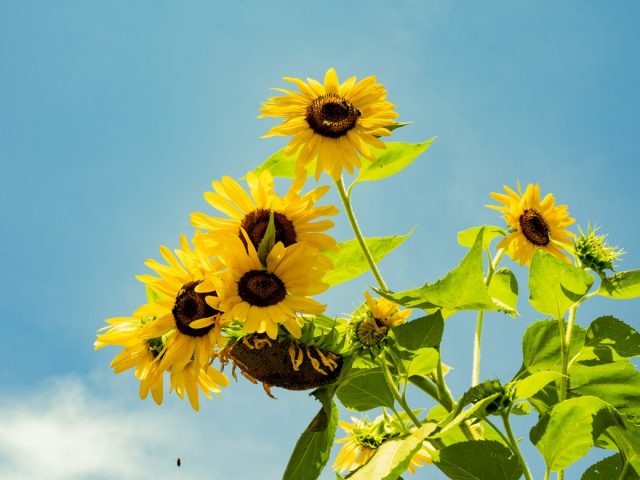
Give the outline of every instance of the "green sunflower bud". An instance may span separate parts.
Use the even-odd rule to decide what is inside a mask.
[[[604,275],[604,270],[614,270],[614,263],[625,252],[616,246],[609,245],[606,240],[607,235],[597,235],[599,227],[588,225],[585,232],[579,226],[579,235],[574,241],[575,254],[582,264],[596,272],[600,275]]]

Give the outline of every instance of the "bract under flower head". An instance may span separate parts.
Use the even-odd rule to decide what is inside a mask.
[[[523,194],[518,183],[518,193],[505,185],[503,188],[507,194],[491,192],[490,196],[503,205],[487,205],[487,207],[500,211],[511,231],[498,245],[498,248],[505,248],[510,257],[522,265],[529,264],[536,249],[541,248],[567,263],[571,261],[563,250],[571,251],[573,234],[565,228],[574,223],[576,219],[570,218],[566,205],[555,205],[555,197],[549,193],[541,201],[540,194],[540,188],[538,184],[528,184]]]
[[[227,236],[235,236],[246,242],[241,230],[245,230],[253,246],[257,249],[267,229],[271,212],[273,211],[276,242],[281,241],[285,247],[298,243],[305,242],[320,250],[337,250],[337,244],[334,238],[323,232],[333,227],[333,221],[327,219],[317,220],[322,217],[336,215],[339,211],[334,205],[320,206],[314,205],[328,192],[329,186],[323,186],[312,190],[305,194],[300,194],[301,182],[294,182],[286,195],[282,198],[275,193],[272,174],[265,170],[259,176],[250,171],[247,175],[248,193],[234,180],[229,177],[223,177],[222,182],[212,182],[214,191],[204,193],[205,199],[213,207],[231,218],[215,218],[203,213],[193,213],[190,218],[193,225],[206,231],[201,237],[206,248],[216,250],[220,242]]]
[[[296,84],[299,92],[279,88],[273,89],[285,95],[273,97],[263,104],[260,117],[281,117],[286,119],[282,124],[272,128],[264,137],[277,136],[294,136],[284,151],[288,156],[299,152],[296,167],[298,177],[306,178],[306,165],[317,158],[316,181],[323,170],[337,180],[344,169],[351,174],[361,166],[360,154],[373,162],[375,158],[369,147],[384,149],[385,145],[378,137],[391,135],[390,128],[398,114],[394,111],[394,105],[386,100],[387,93],[383,85],[377,83],[375,77],[371,76],[357,82],[355,77],[350,77],[340,85],[335,69],[331,68],[326,72],[323,84],[309,77],[306,82],[297,78],[284,77],[284,80]]]

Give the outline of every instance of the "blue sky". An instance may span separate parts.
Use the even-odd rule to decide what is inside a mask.
[[[621,270],[640,266],[640,227],[637,222],[640,91],[638,4],[634,2],[337,2],[239,2],[171,1],[3,1],[0,6],[0,208],[4,346],[0,351],[0,424],[7,425],[0,437],[0,477],[5,478],[141,478],[151,473],[157,478],[256,478],[279,478],[296,438],[318,407],[307,395],[278,391],[276,402],[242,379],[194,414],[186,403],[169,400],[161,407],[137,400],[137,384],[129,375],[114,376],[107,367],[116,349],[93,352],[95,332],[107,317],[128,314],[143,301],[143,290],[132,276],[144,272],[143,260],[157,256],[159,244],[176,245],[180,232],[190,232],[188,213],[207,209],[201,193],[224,174],[239,178],[285,144],[285,139],[259,139],[274,122],[256,119],[258,108],[284,76],[320,78],[333,65],[341,77],[375,75],[385,85],[403,120],[415,123],[394,133],[394,140],[421,141],[437,134],[437,143],[407,171],[383,183],[362,185],[354,192],[354,204],[366,235],[400,234],[418,225],[412,239],[380,265],[391,288],[398,290],[438,278],[457,263],[465,252],[454,243],[458,229],[501,220],[484,206],[503,183],[536,182],[566,205],[579,223],[597,222],[626,252]],[[536,319],[522,297],[520,319],[488,316],[481,376],[510,378],[520,365],[520,337],[526,325]],[[458,395],[469,385],[473,319],[462,315],[449,322],[442,351],[445,362],[455,367],[450,380]],[[373,279],[367,275],[323,295],[332,315],[350,310]],[[578,321],[584,325],[599,314],[613,313],[638,328],[637,304],[595,302],[581,309]],[[352,237],[343,218],[332,232],[339,240]],[[435,469],[424,469],[415,478],[439,478]],[[518,435],[527,438],[529,423],[518,424]],[[538,472],[541,465],[534,450],[528,451]],[[183,468],[175,468],[176,456],[183,458]],[[573,471],[577,478],[588,460]]]

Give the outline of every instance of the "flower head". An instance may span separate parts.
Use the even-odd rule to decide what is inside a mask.
[[[356,343],[365,348],[372,348],[378,346],[386,339],[389,329],[394,326],[404,322],[412,313],[411,309],[401,310],[397,304],[384,298],[374,299],[366,290],[364,293],[366,301],[365,305],[357,313],[352,320],[353,326],[353,336]]]
[[[541,201],[539,184],[528,184],[523,194],[518,183],[518,193],[505,185],[504,189],[506,194],[492,192],[490,196],[503,205],[487,205],[487,207],[500,211],[511,231],[498,245],[498,248],[505,248],[510,257],[521,265],[529,264],[536,249],[540,248],[567,262],[571,261],[562,249],[571,251],[573,234],[565,228],[574,223],[576,219],[570,218],[566,205],[555,205],[555,197],[549,193]]]
[[[588,225],[585,233],[579,226],[579,235],[574,241],[574,246],[575,254],[582,264],[596,272],[600,275],[604,275],[604,270],[614,270],[614,262],[625,252],[616,246],[611,246],[606,242],[607,235],[596,235],[599,228]]]
[[[336,443],[344,443],[333,465],[333,469],[342,474],[355,471],[369,461],[374,455],[379,447],[388,441],[401,436],[408,428],[401,423],[405,420],[396,417],[390,418],[380,416],[372,421],[351,417],[352,423],[338,421],[341,427],[349,436],[336,440]],[[429,446],[425,441],[420,449],[411,459],[408,469],[411,473],[415,473],[415,468],[432,462]]]
[[[266,265],[263,265],[252,242],[248,241],[242,242],[236,237],[230,237],[220,257],[228,269],[218,287],[219,298],[209,297],[209,303],[216,309],[222,311],[225,322],[236,320],[241,322],[245,333],[266,333],[272,340],[278,337],[278,327],[281,323],[294,337],[299,338],[301,334],[300,321],[296,313],[316,314],[324,312],[325,306],[308,297],[322,292],[328,288],[327,284],[322,282],[322,277],[331,266],[331,262],[317,250],[304,243],[298,243],[285,247],[282,242],[277,242],[266,257]],[[243,230],[246,240],[248,235]]]
[[[306,166],[317,157],[316,181],[323,170],[336,179],[340,177],[344,168],[352,175],[355,167],[361,167],[360,154],[372,161],[376,159],[369,147],[384,149],[385,145],[378,137],[391,135],[390,129],[397,115],[392,104],[386,100],[386,90],[372,75],[357,82],[355,77],[350,77],[340,85],[335,69],[331,68],[326,72],[323,84],[309,77],[305,83],[302,79],[284,77],[285,81],[295,84],[300,92],[277,88],[284,95],[273,97],[263,104],[260,117],[281,117],[286,119],[282,124],[272,128],[264,137],[277,136],[293,136],[284,153],[291,156],[299,151],[296,167],[297,175],[306,177]]]
[[[191,218],[192,225],[205,231],[200,237],[207,250],[218,248],[218,244],[227,236],[234,236],[245,242],[241,229],[245,230],[253,246],[257,249],[265,233],[272,211],[276,232],[276,241],[281,241],[286,247],[296,243],[305,242],[321,250],[338,250],[335,239],[323,232],[333,227],[333,221],[318,218],[335,215],[339,212],[334,205],[320,206],[314,205],[328,192],[329,186],[323,186],[312,190],[304,195],[300,194],[301,182],[294,182],[286,196],[280,197],[274,191],[273,176],[266,170],[258,175],[250,171],[247,175],[248,193],[237,182],[229,177],[223,177],[222,181],[212,183],[214,191],[205,193],[205,198],[210,206],[231,218],[216,218],[203,213],[192,213]]]

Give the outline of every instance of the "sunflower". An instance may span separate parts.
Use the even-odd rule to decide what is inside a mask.
[[[215,355],[215,347],[223,347],[225,340],[221,333],[222,323],[220,312],[211,307],[205,299],[217,295],[214,284],[217,272],[221,265],[216,261],[211,263],[201,251],[192,249],[183,234],[180,241],[181,248],[174,251],[175,255],[167,248],[162,245],[160,252],[167,265],[151,259],[144,263],[160,276],[140,275],[136,277],[159,297],[137,309],[133,314],[134,318],[152,317],[153,320],[144,325],[139,334],[144,340],[161,339],[163,345],[160,353],[159,368],[177,373],[192,361],[199,365],[208,365]]]
[[[317,158],[315,174],[317,181],[323,169],[335,179],[340,178],[344,167],[351,175],[356,167],[361,167],[360,154],[373,162],[375,158],[369,147],[384,149],[385,145],[378,137],[391,135],[390,127],[398,115],[394,110],[394,105],[386,100],[387,93],[383,85],[377,83],[373,75],[356,82],[356,77],[351,77],[341,84],[334,69],[330,67],[325,74],[324,85],[313,79],[307,79],[307,83],[300,79],[285,77],[283,79],[296,85],[301,93],[279,88],[274,89],[285,95],[273,97],[263,104],[259,118],[270,117],[282,117],[286,119],[283,123],[273,128],[263,137],[278,136],[293,136],[284,153],[291,156],[299,151],[296,167],[297,176],[306,177],[306,165]]]
[[[327,193],[329,186],[319,187],[303,195],[300,194],[301,182],[295,181],[283,199],[274,192],[273,178],[270,172],[264,170],[259,176],[252,172],[247,174],[248,194],[235,180],[224,176],[221,182],[212,182],[214,192],[205,192],[204,196],[209,205],[232,218],[215,218],[203,213],[193,213],[190,218],[193,225],[207,232],[201,235],[204,247],[208,250],[217,247],[223,235],[227,234],[238,237],[244,242],[244,238],[240,232],[242,227],[246,231],[255,248],[259,246],[269,223],[271,211],[273,211],[276,234],[276,241],[281,241],[286,247],[299,242],[305,242],[321,250],[337,250],[336,240],[323,232],[334,226],[333,221],[327,220],[314,221],[320,217],[337,215],[338,210],[334,205],[318,206],[314,204]]]
[[[395,419],[390,421],[381,416],[372,421],[362,420],[352,417],[352,424],[342,421],[337,422],[349,436],[337,440],[335,443],[344,443],[333,465],[333,469],[342,474],[354,471],[368,462],[374,455],[379,447],[388,441],[401,436],[398,423]],[[421,449],[413,455],[407,468],[411,473],[415,473],[415,468],[420,467],[427,463],[433,463],[427,443],[423,443]]]
[[[220,391],[220,387],[225,387],[229,385],[229,380],[224,374],[209,365],[199,366],[194,362],[190,362],[185,368],[175,372],[171,371],[170,375],[171,391],[175,390],[180,399],[184,399],[184,392],[186,391],[190,404],[195,411],[199,411],[199,387],[207,398],[212,399],[211,391],[219,397]]]
[[[529,264],[536,249],[541,248],[564,261],[570,263],[570,259],[562,249],[572,252],[573,233],[568,231],[566,227],[574,223],[576,219],[570,218],[566,205],[555,205],[555,197],[549,193],[541,201],[540,196],[540,189],[538,184],[528,184],[523,194],[518,181],[517,187],[518,193],[504,184],[506,194],[491,192],[490,196],[503,205],[487,205],[487,207],[503,212],[503,217],[512,231],[498,244],[498,248],[504,248],[512,259],[521,265]]]
[[[296,313],[318,314],[324,312],[325,306],[308,297],[325,291],[329,286],[322,282],[322,277],[331,266],[331,262],[317,250],[303,243],[298,243],[285,247],[282,242],[276,243],[266,258],[266,269],[262,264],[253,243],[249,241],[242,242],[238,237],[230,237],[220,258],[228,268],[218,288],[219,297],[210,297],[206,299],[213,308],[223,312],[222,318],[227,322],[237,320],[243,323],[243,332],[248,333],[266,333],[272,340],[277,337],[279,324],[283,324],[294,337],[299,338],[301,334],[301,327]],[[243,229],[243,234],[248,238]]]
[[[390,328],[403,322],[411,315],[412,309],[400,310],[397,304],[384,298],[374,299],[366,290],[364,293],[366,301],[365,309],[358,315],[354,318],[354,331],[357,341],[362,345],[368,347],[373,347],[381,343],[386,337]]]
[[[145,399],[150,391],[155,402],[160,405],[163,399],[163,372],[159,367],[157,359],[162,348],[161,339],[146,340],[140,337],[140,332],[148,319],[141,319],[125,317],[107,319],[108,326],[104,327],[101,331],[108,330],[98,336],[94,345],[96,350],[108,345],[116,345],[125,347],[112,361],[110,367],[114,369],[114,373],[118,374],[135,367],[135,375],[140,381],[140,398]]]

